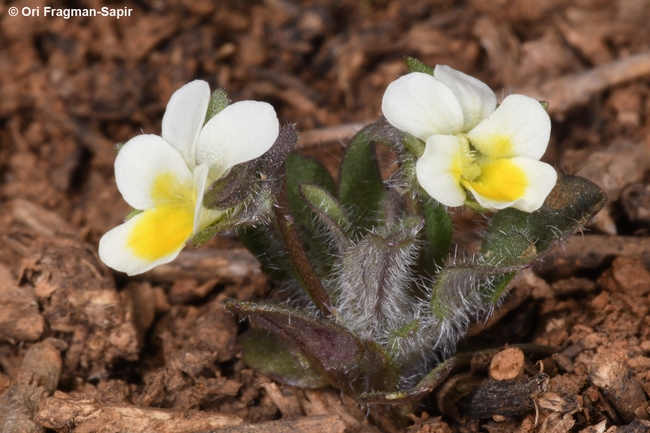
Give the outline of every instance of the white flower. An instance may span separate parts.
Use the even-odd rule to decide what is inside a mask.
[[[539,102],[523,95],[509,95],[497,109],[496,96],[487,85],[476,79],[444,65],[437,65],[433,76],[423,73],[411,73],[400,78],[389,85],[383,97],[382,110],[387,120],[395,127],[413,135],[426,142],[425,151],[416,163],[416,172],[419,183],[430,196],[446,206],[461,206],[466,200],[466,190],[471,192],[477,202],[486,209],[500,209],[511,207],[528,212],[538,210],[556,183],[557,174],[551,165],[538,161],[546,150],[550,135],[550,118]]]
[[[204,125],[210,97],[210,89],[205,81],[196,80],[184,86],[172,95],[162,121],[162,135],[140,135],[128,141],[121,149],[115,161],[115,174],[117,186],[125,201],[135,209],[143,211],[104,235],[99,244],[99,254],[103,262],[114,269],[132,275],[143,273],[157,266],[174,260],[190,238],[221,218],[225,213],[204,208],[202,202],[206,185],[224,176],[234,165],[260,157],[274,144],[279,132],[279,122],[272,106],[264,102],[244,101],[227,106]]]

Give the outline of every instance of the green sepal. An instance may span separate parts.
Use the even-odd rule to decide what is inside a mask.
[[[228,106],[230,102],[226,90],[222,88],[217,88],[219,89],[214,90],[211,94],[204,124],[206,123],[217,114]]]
[[[383,208],[383,201],[386,195],[385,189],[377,161],[373,144],[375,137],[375,125],[371,124],[359,131],[354,137],[348,146],[340,167],[339,178],[339,199],[342,206],[350,211],[350,218],[358,234],[372,228],[381,217],[381,212]]]
[[[420,195],[420,205],[422,216],[425,222],[423,231],[425,242],[423,248],[423,255],[421,261],[428,275],[435,275],[438,269],[442,267],[448,255],[453,233],[453,222],[445,206],[434,200],[424,195]]]
[[[116,142],[114,145],[114,149],[117,155],[119,153],[122,148],[123,148],[126,143],[127,142]]]
[[[125,217],[125,221],[127,221],[134,217],[135,216],[143,212],[143,210],[135,209],[131,209],[131,211],[129,211]]]
[[[328,382],[310,368],[306,359],[298,354],[291,352],[277,336],[262,329],[251,329],[241,336],[239,341],[242,346],[242,361],[250,367],[259,371],[274,380],[292,386],[311,389],[327,386]]]
[[[425,64],[419,60],[409,56],[405,56],[405,61],[410,73],[417,72],[425,73],[433,76],[434,72],[434,68]]]
[[[425,142],[411,134],[404,134],[402,142],[407,149],[417,158],[420,158],[423,154],[425,150],[426,144]]]
[[[277,139],[271,148],[259,158],[259,172],[263,182],[267,182],[272,192],[277,195],[282,187],[283,183],[285,164],[298,139],[297,131],[294,124],[285,124],[280,130]]]
[[[269,188],[262,185],[246,201],[224,211],[222,216],[215,222],[193,236],[188,243],[195,245],[200,245],[208,241],[216,234],[245,227],[255,226],[267,223],[274,204],[274,198]]]
[[[256,181],[255,169],[256,161],[250,161],[233,166],[226,175],[210,184],[206,190],[203,197],[203,206],[209,209],[218,210],[225,210],[244,203],[251,195],[254,189]]]
[[[550,102],[544,101],[539,101],[539,102],[542,106],[542,108],[546,111],[548,111],[549,103]]]

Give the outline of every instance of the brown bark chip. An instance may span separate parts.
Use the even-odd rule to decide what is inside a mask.
[[[628,294],[631,296],[643,296],[650,292],[650,273],[640,260],[626,257],[617,257],[609,270],[602,274],[598,282],[601,287],[611,293],[619,292]]]
[[[162,409],[140,408],[130,405],[102,404],[93,400],[73,398],[58,391],[54,396],[47,399],[41,406],[35,417],[36,421],[48,428],[57,429],[68,429],[74,425],[74,433],[145,433],[149,432],[164,433],[196,433],[227,428],[241,424],[242,420],[234,415],[200,412],[171,411]]]
[[[589,368],[589,377],[592,383],[602,390],[605,395],[625,422],[630,422],[637,418],[637,409],[645,406],[646,400],[645,395],[640,385],[631,375],[627,366],[627,354],[625,350],[621,349],[601,349],[595,355]]]
[[[495,355],[492,359],[489,370],[490,379],[497,381],[503,380],[508,381],[517,380],[523,377],[525,360],[523,352],[518,348],[512,347],[503,350]]]
[[[66,346],[61,340],[47,339],[31,347],[26,353],[17,377],[9,389],[0,399],[0,431],[4,432],[43,433],[46,431],[34,418],[40,404],[57,389],[62,363],[59,351]]]
[[[46,327],[46,323],[39,311],[39,307],[32,287],[26,286],[21,287],[16,283],[16,279],[7,267],[0,264],[0,315],[0,340],[13,342],[18,341],[33,341],[39,339],[44,332]]]

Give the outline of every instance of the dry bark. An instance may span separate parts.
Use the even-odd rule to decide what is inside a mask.
[[[12,385],[0,399],[0,430],[4,433],[44,433],[45,429],[35,418],[39,405],[55,391],[58,385],[61,372],[62,362],[59,351],[66,346],[61,340],[47,339],[42,342],[36,344],[27,351],[23,360],[17,377]]]
[[[74,398],[58,391],[42,403],[35,417],[35,421],[48,428],[57,429],[67,429],[77,433],[144,433],[154,431],[160,433],[196,433],[222,429],[239,425],[243,422],[238,416],[205,412],[197,412],[173,411],[116,404],[100,403],[93,400]]]

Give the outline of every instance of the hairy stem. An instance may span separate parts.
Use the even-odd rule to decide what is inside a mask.
[[[329,318],[331,315],[332,305],[329,297],[319,278],[316,274],[304,250],[294,226],[294,220],[289,211],[289,207],[286,190],[286,182],[283,177],[283,184],[280,189],[280,192],[276,195],[277,205],[274,209],[275,216],[282,236],[292,262],[298,274],[310,297],[324,316]]]

